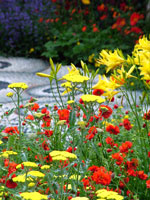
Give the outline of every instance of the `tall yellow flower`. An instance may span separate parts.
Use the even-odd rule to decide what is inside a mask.
[[[107,92],[107,91],[116,89],[117,88],[121,86],[111,79],[109,81],[104,74],[103,76],[103,80],[102,78],[99,74],[99,80],[97,84],[92,87],[92,89],[101,89]]]
[[[150,40],[147,39],[145,35],[143,37],[139,39],[138,44],[135,45],[135,49],[140,50],[145,50],[150,51]]]
[[[114,51],[114,52],[106,50],[102,50],[100,54],[100,58],[97,61],[98,64],[101,65],[106,65],[106,72],[110,72],[109,71],[114,69],[121,65],[121,64],[125,63],[125,60],[121,51],[122,50],[117,50],[119,49],[115,50]]]

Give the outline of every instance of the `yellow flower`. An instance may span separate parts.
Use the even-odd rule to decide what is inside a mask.
[[[8,158],[10,155],[17,155],[17,152],[11,151],[7,151],[3,152],[1,155],[0,153],[0,157]]]
[[[95,102],[102,103],[106,100],[102,98],[102,97],[94,95],[86,94],[84,95],[82,95],[81,98],[84,102]]]
[[[96,54],[91,54],[88,58],[88,62],[92,63],[93,62],[93,58],[95,55]]]
[[[22,165],[25,167],[34,167],[35,168],[39,166],[34,162],[31,162],[27,161],[25,162],[24,162],[16,166],[16,169],[18,169],[22,167]]]
[[[142,72],[139,74],[144,76],[143,77],[142,79],[146,80],[150,80],[150,62],[145,62],[142,67],[139,67],[140,71]]]
[[[40,194],[39,192],[22,192],[20,195],[23,199],[28,200],[47,200],[48,199],[47,195]]]
[[[80,42],[78,40],[77,45],[80,45]]]
[[[35,171],[30,171],[29,170],[28,175],[40,178],[42,178],[46,175],[42,173],[43,172]]]
[[[105,75],[103,75],[103,79],[102,80],[101,75],[99,75],[99,80],[97,84],[92,87],[92,89],[101,89],[105,91],[113,90],[121,86],[121,85],[118,84],[110,78],[110,80],[107,79]]]
[[[67,104],[72,104],[76,101],[73,100],[69,100],[68,102],[67,100]]]
[[[26,174],[21,174],[16,177],[12,178],[13,182],[18,182],[23,183],[27,181],[32,182],[34,181],[34,179],[30,177],[27,177]]]
[[[116,192],[112,191],[108,191],[105,189],[101,189],[97,191],[96,192],[97,197],[101,197],[100,198],[96,200],[106,199],[110,199],[111,200],[111,199],[116,200],[123,200],[124,198],[124,197],[120,195]]]
[[[97,61],[98,64],[99,62],[99,65],[106,65],[106,73],[110,71],[111,70],[113,70],[125,62],[125,60],[121,51],[117,49],[118,50],[114,50],[114,52],[110,51],[102,50],[100,54],[100,58]]]
[[[18,83],[13,83],[8,85],[8,88],[15,89],[23,89],[24,90],[28,88],[28,85],[26,83],[20,82]]]
[[[61,125],[60,126],[65,124],[66,122],[66,120],[59,120],[57,123],[57,125]]]
[[[88,77],[80,75],[81,74],[73,75],[67,74],[62,77],[62,78],[68,81],[75,83],[84,83],[82,82],[87,81],[90,79]]]
[[[89,200],[89,198],[85,197],[73,197],[72,200]]]
[[[36,183],[32,182],[28,184],[28,187],[34,187],[36,185],[34,184]]]
[[[141,50],[145,50],[150,51],[150,40],[147,39],[145,35],[143,37],[139,39],[138,44],[135,45],[135,49]]]
[[[34,52],[34,48],[30,48],[29,53],[30,53]]]
[[[102,96],[106,96],[107,98],[107,100],[111,101],[114,96],[115,95],[119,93],[119,91],[108,91],[104,93],[103,92]]]
[[[90,0],[81,0],[83,4],[88,5],[90,4]]]
[[[52,160],[60,160],[73,159],[77,159],[77,156],[75,154],[65,151],[59,151],[55,150],[49,153],[52,158]]]
[[[79,121],[77,124],[80,128],[84,129],[87,123],[84,121]]]
[[[41,119],[44,115],[45,117],[45,114],[38,112],[40,113],[35,113],[32,115],[36,118]]]
[[[45,165],[41,166],[42,171],[43,170],[48,169],[51,167],[48,165]]]
[[[9,92],[5,95],[8,97],[12,97],[14,93],[13,92]]]
[[[69,179],[74,180],[80,180],[81,178],[81,176],[79,175],[74,174],[70,176]]]
[[[3,143],[0,139],[0,144],[2,144]]]
[[[64,82],[66,83],[62,83],[61,86],[67,88],[72,88],[71,82]]]

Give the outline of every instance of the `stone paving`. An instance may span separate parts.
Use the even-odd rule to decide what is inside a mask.
[[[0,104],[3,104],[2,108],[0,108],[0,116],[7,110],[11,109],[14,105],[11,100],[11,99],[6,96],[6,94],[11,91],[9,90],[11,89],[7,88],[8,84],[15,82],[25,82],[29,87],[28,89],[24,91],[23,95],[23,99],[29,101],[30,97],[34,97],[38,99],[38,103],[42,106],[46,104],[53,105],[56,103],[51,91],[50,92],[49,82],[48,78],[46,78],[40,77],[36,75],[36,72],[40,72],[49,74],[50,72],[50,67],[49,63],[38,59],[15,58],[8,58],[0,57]],[[58,78],[61,78],[64,74],[68,73],[68,71],[67,66],[62,66],[58,74]],[[14,114],[10,117],[10,121],[14,124],[16,123],[16,114]],[[58,95],[56,91],[56,86],[57,85],[53,84],[53,88],[55,92],[56,97],[58,97]],[[116,103],[120,104],[121,100],[116,98],[115,97],[116,100],[112,105]],[[137,91],[137,97],[136,99],[138,100],[141,93],[140,91]],[[123,103],[126,109],[127,108],[128,108],[125,101]],[[5,123],[7,124],[8,122],[1,120],[0,123]],[[97,76],[94,82],[95,83],[99,80]],[[67,96],[63,96],[63,100],[65,100]],[[60,87],[60,89],[63,93],[63,88]],[[77,98],[78,100],[80,95],[78,95]]]

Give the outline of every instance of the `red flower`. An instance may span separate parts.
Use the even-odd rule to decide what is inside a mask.
[[[105,14],[101,16],[100,19],[101,20],[103,20],[107,18],[107,15]]]
[[[107,137],[106,139],[106,143],[110,145],[112,148],[114,145],[114,141],[111,137]]]
[[[39,109],[39,104],[38,103],[34,103],[34,105],[32,106],[31,107],[32,112],[33,110],[36,111]]]
[[[144,113],[144,117],[142,117],[146,120],[150,120],[150,110],[146,113]]]
[[[130,32],[133,32],[138,34],[142,34],[143,33],[141,29],[138,27],[132,27],[130,30]]]
[[[60,108],[57,112],[59,116],[59,120],[67,120],[65,121],[69,122],[69,116],[70,112],[66,109],[60,110]]]
[[[87,29],[87,27],[85,26],[82,27],[82,32],[85,32]]]
[[[112,29],[118,29],[116,30],[120,31],[122,27],[126,24],[126,22],[125,18],[118,17],[116,22],[112,25]]]
[[[104,90],[100,89],[94,89],[92,93],[93,95],[100,96],[104,93]]]
[[[138,177],[143,180],[146,180],[148,177],[148,175],[143,173],[145,172],[143,171],[138,171]]]
[[[116,134],[120,133],[119,127],[117,126],[115,126],[111,124],[106,127],[106,131],[110,133],[111,134],[118,135]]]
[[[147,180],[146,183],[147,188],[149,188],[150,190],[150,180]]]
[[[124,119],[123,121],[123,125],[126,130],[130,130],[132,127],[129,120],[128,119]]]
[[[100,111],[99,116],[106,118],[104,119],[106,119],[110,117],[113,111],[109,106],[105,105],[101,105],[99,109],[99,113]]]
[[[17,175],[13,174],[10,180],[9,178],[6,182],[6,187],[10,188],[11,189],[16,188],[17,187],[17,183],[13,182],[12,178],[17,177],[15,176]]]
[[[44,139],[44,142],[42,143],[42,147],[45,151],[49,151],[50,149],[48,146],[48,145]]]
[[[48,137],[52,136],[53,135],[53,131],[51,130],[45,130],[44,134]]]
[[[132,158],[132,160],[130,161],[126,161],[125,165],[128,171],[129,168],[130,169],[136,169],[138,165],[138,160],[136,158]]]
[[[122,143],[122,144],[119,148],[121,153],[126,153],[124,152],[128,153],[128,148],[129,150],[132,146],[132,142],[128,141],[124,142],[126,143]]]
[[[1,132],[8,133],[10,135],[17,134],[15,133],[19,134],[19,130],[18,130],[17,126],[13,126],[15,127],[7,127]]]
[[[140,17],[140,14],[135,12],[131,15],[130,20],[131,27],[132,26],[137,25],[135,24],[139,21]]]
[[[120,155],[119,151],[118,153],[116,153],[112,154],[112,158],[116,160],[117,160],[116,163],[117,165],[121,165],[124,159],[125,155],[125,154]]]
[[[111,176],[112,172],[108,172],[105,168],[106,167],[101,167],[103,166],[99,167],[99,169],[93,173],[92,177],[91,175],[92,180],[96,182],[96,184],[109,185],[111,182]]]
[[[32,115],[28,115],[24,118],[30,120],[34,120],[34,116]]]

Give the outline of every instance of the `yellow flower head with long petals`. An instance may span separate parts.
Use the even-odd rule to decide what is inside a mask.
[[[106,73],[110,71],[110,70],[114,70],[115,69],[119,66],[125,62],[125,60],[121,51],[117,49],[118,50],[114,50],[114,52],[105,50],[102,50],[100,54],[100,58],[97,61],[98,64],[101,65],[106,65]]]
[[[143,50],[150,51],[150,40],[147,39],[145,35],[143,37],[139,39],[138,44],[135,45],[135,49],[139,50]]]

